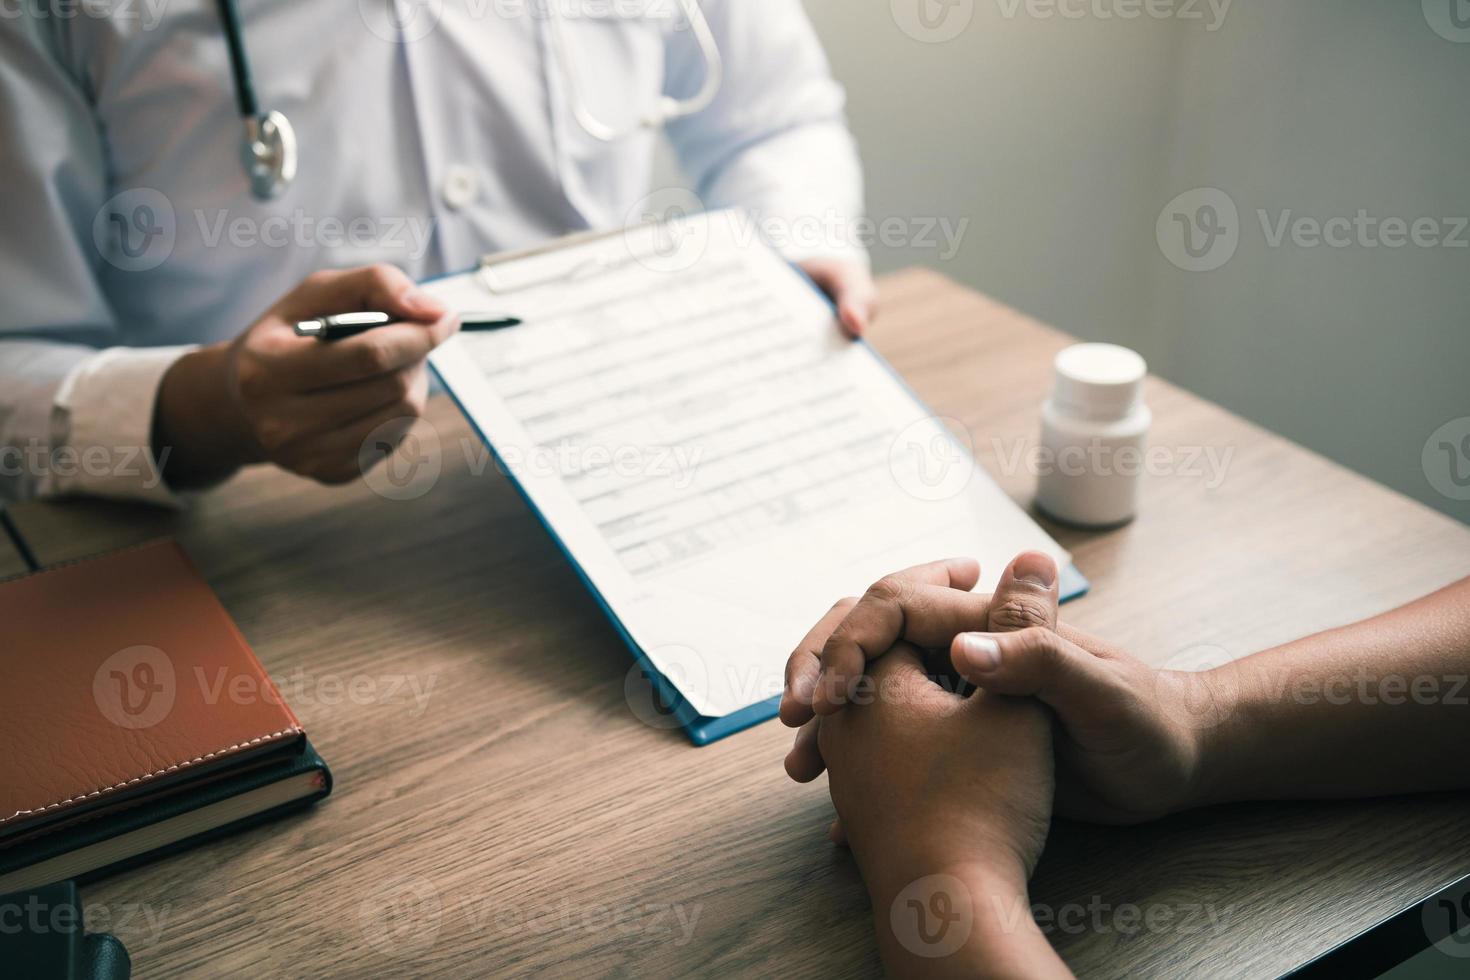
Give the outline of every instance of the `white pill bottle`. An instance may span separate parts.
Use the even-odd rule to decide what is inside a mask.
[[[1091,528],[1112,527],[1128,522],[1136,515],[1152,416],[1142,399],[1142,384],[1147,372],[1145,360],[1134,350],[1108,343],[1081,343],[1058,352],[1054,364],[1055,380],[1052,396],[1042,407],[1041,446],[1037,458],[1038,485],[1037,504],[1045,513],[1065,523]]]

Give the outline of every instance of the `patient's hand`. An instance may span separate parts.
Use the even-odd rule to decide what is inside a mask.
[[[785,724],[803,726],[786,761],[787,772],[799,782],[816,778],[825,765],[817,730],[845,707],[868,663],[902,639],[932,651],[941,661],[947,651],[956,671],[984,692],[1033,696],[1054,709],[1058,813],[1112,824],[1142,821],[1192,805],[1201,748],[1189,704],[1191,676],[1156,670],[1128,654],[1082,632],[1055,624],[1057,568],[1048,556],[1026,552],[1009,565],[992,597],[968,592],[978,578],[978,566],[967,558],[912,568],[880,580],[860,599],[839,603],[805,638],[789,659],[780,715]]]
[[[1026,883],[1044,844],[1050,817],[1053,790],[1050,722],[1036,701],[981,693],[966,699],[930,679],[918,649],[901,642],[879,661],[845,712],[822,720],[819,742],[828,769],[832,799],[873,900],[880,949],[890,972],[896,975],[965,976],[1068,975],[1031,918]]]
[[[864,868],[877,868],[899,857],[948,858],[983,861],[1028,875],[1041,851],[1051,811],[1052,789],[1051,738],[1046,712],[1034,700],[986,694],[965,698],[930,679],[917,649],[902,642],[876,664],[853,709],[824,723],[819,734],[822,752],[826,760],[834,805],[843,819],[848,842]]]

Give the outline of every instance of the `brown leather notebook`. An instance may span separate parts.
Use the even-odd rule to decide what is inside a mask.
[[[106,871],[217,834],[326,795],[331,775],[307,742],[301,726],[219,602],[176,543],[161,541],[0,582],[0,770],[0,892]]]

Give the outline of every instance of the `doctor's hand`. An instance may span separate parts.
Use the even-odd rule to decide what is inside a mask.
[[[827,762],[831,797],[872,900],[880,952],[889,973],[896,976],[1070,977],[1032,918],[1026,885],[1047,836],[1053,794],[1050,720],[1044,707],[1033,700],[980,692],[966,698],[932,680],[917,648],[901,642],[877,661],[847,711],[821,719],[820,750]]]
[[[871,663],[902,639],[929,651],[931,671],[950,671],[979,688],[997,694],[1033,697],[1051,708],[1054,716],[1058,814],[1103,823],[1135,823],[1196,805],[1203,743],[1210,730],[1199,724],[1199,675],[1155,669],[1123,650],[1057,622],[1057,568],[1048,556],[1031,551],[1018,556],[1005,570],[992,597],[970,593],[980,571],[972,559],[953,559],[907,569],[878,581],[862,598],[841,601],[809,632],[790,657],[779,715],[785,724],[802,727],[785,762],[787,773],[799,782],[815,779],[825,766],[818,729],[843,710]]]
[[[813,280],[834,303],[843,332],[852,337],[861,336],[877,315],[877,293],[868,267],[854,261],[832,258],[813,258],[796,263]]]
[[[395,267],[378,265],[312,273],[235,340],[201,348],[181,357],[164,375],[156,402],[153,437],[154,451],[171,486],[178,490],[206,486],[226,478],[243,465],[266,461],[325,483],[342,484],[363,474],[359,453],[366,437],[384,425],[383,441],[395,444],[424,409],[428,381],[425,360],[430,351],[458,331],[458,320]],[[401,320],[330,344],[296,336],[293,327],[298,320],[360,310],[382,310]]]

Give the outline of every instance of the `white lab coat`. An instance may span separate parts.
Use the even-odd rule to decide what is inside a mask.
[[[300,173],[283,197],[263,203],[252,198],[240,159],[242,132],[215,0],[92,0],[84,5],[15,0],[0,18],[0,278],[0,499],[69,492],[168,499],[146,454],[157,382],[184,345],[229,339],[314,269],[390,261],[418,278],[469,267],[483,254],[586,228],[616,226],[636,218],[649,187],[656,136],[646,131],[610,144],[597,141],[576,124],[540,0],[428,0],[390,20],[386,0],[239,0],[245,39],[261,109],[285,112],[300,139]],[[693,188],[707,207],[741,207],[767,220],[855,220],[861,207],[860,167],[842,116],[842,97],[798,0],[705,0],[703,7],[724,58],[724,85],[708,109],[669,125],[667,133]],[[588,106],[605,121],[625,124],[666,95],[694,93],[706,67],[672,0],[581,0],[565,5],[568,52],[583,69]],[[806,251],[842,252],[845,243],[833,240]]]

